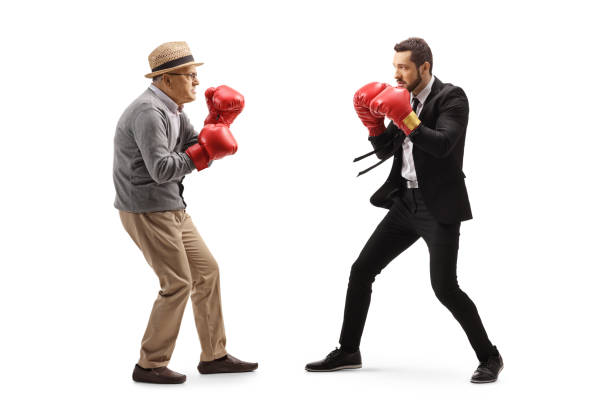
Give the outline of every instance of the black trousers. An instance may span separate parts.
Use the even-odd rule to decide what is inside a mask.
[[[341,348],[348,351],[356,351],[359,347],[369,307],[373,283],[377,274],[401,253],[422,237],[428,246],[430,257],[430,278],[435,295],[440,301],[453,315],[465,332],[479,360],[484,362],[495,352],[484,328],[475,305],[470,299],[458,286],[456,271],[460,224],[441,224],[429,213],[418,189],[409,189],[395,198],[394,205],[377,227],[352,266],[346,298],[344,318],[340,340]]]

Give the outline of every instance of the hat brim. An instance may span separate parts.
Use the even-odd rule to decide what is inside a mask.
[[[189,66],[199,66],[205,64],[201,62],[188,62],[188,63],[165,69],[149,73],[144,76],[147,78],[152,78],[160,75],[166,73],[182,68]]]

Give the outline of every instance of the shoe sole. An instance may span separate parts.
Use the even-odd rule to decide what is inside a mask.
[[[495,378],[495,379],[488,381],[478,381],[470,380],[471,383],[477,384],[492,383],[497,381],[498,377]],[[504,367],[505,366],[502,366],[499,371],[498,374],[499,377],[499,372],[500,374]]]
[[[168,381],[166,380],[148,379],[132,378],[134,382],[142,383],[157,384],[169,384],[167,385],[180,384],[185,383],[186,379],[174,380]]]
[[[316,369],[306,368],[306,371],[313,372],[330,372],[337,371],[345,369],[357,369],[362,368],[362,367],[361,363],[357,365],[347,365],[334,368],[330,369],[322,370]]]
[[[252,372],[256,370],[257,369],[249,369],[248,370],[244,370],[224,371],[209,371],[211,372],[203,371],[199,371],[199,373],[203,375],[220,374],[242,373],[248,372]]]
[[[222,374],[239,373],[250,372],[255,371],[258,367],[258,365],[254,366],[256,367],[250,368],[241,369],[233,370],[218,370],[214,371],[200,370],[198,367],[198,372],[203,375],[216,374]]]

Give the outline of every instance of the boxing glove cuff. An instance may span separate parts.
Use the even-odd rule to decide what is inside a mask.
[[[194,164],[197,170],[200,171],[208,167],[209,166],[210,158],[207,152],[197,143],[187,148],[185,152],[190,158]]]
[[[420,120],[414,111],[412,111],[407,117],[402,120],[402,122],[410,132],[417,128],[420,124],[421,122]]]

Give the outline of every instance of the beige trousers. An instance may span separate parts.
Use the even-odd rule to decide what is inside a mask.
[[[191,297],[196,326],[202,350],[200,357],[200,361],[209,361],[224,356],[226,341],[220,295],[220,286],[218,265],[193,224],[191,217],[183,210],[144,213],[134,213],[119,211],[123,226],[142,252],[146,260],[159,278],[161,289],[154,303],[146,331],[142,340],[139,364],[142,368],[153,368],[167,366],[175,346],[184,310],[189,297]]]

